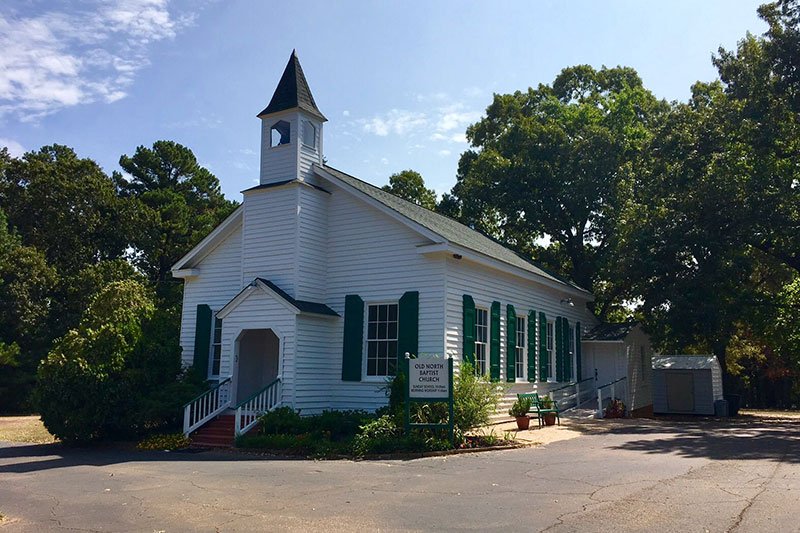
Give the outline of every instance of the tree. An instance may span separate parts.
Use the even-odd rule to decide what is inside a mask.
[[[175,321],[155,308],[153,292],[139,282],[127,280],[108,284],[99,292],[86,311],[79,326],[59,339],[39,368],[38,403],[43,422],[51,433],[68,442],[79,442],[110,438],[124,438],[174,423],[180,411],[179,406],[198,391],[191,382],[180,379],[180,354],[173,328],[165,323]]]
[[[47,263],[62,273],[75,272],[100,260],[123,257],[129,238],[129,214],[126,203],[117,196],[114,183],[93,160],[79,158],[71,148],[61,145],[44,146],[37,152],[28,152],[19,159],[7,157],[0,167],[0,203],[7,214],[8,222],[20,236],[25,245],[34,247],[44,253]]]
[[[135,249],[134,263],[153,282],[159,285],[160,292],[164,284],[171,281],[170,267],[211,231],[232,212],[236,204],[225,199],[221,192],[218,179],[210,172],[200,165],[190,149],[172,141],[156,141],[151,149],[140,145],[131,157],[124,155],[120,157],[120,165],[127,175],[115,173],[114,177],[121,196],[134,199],[137,210],[137,222],[139,231],[133,236],[132,243]]]
[[[35,370],[42,353],[48,348],[48,334],[47,321],[49,310],[49,295],[57,279],[55,270],[46,263],[44,255],[35,248],[23,245],[19,236],[8,231],[7,219],[0,209],[0,395],[3,399],[3,410],[8,411],[23,411],[29,408],[30,392],[33,386]]]
[[[431,210],[436,209],[436,194],[434,190],[425,188],[423,177],[418,172],[409,169],[394,174],[389,177],[389,184],[382,187],[383,190],[391,193],[416,204]]]
[[[596,69],[583,65],[564,69],[550,86],[540,85],[525,92],[495,96],[483,119],[468,128],[467,136],[473,148],[462,155],[452,196],[458,200],[462,221],[497,238],[518,251],[532,255],[586,288],[595,290],[602,304],[597,311],[603,317],[626,290],[620,285],[598,284],[601,272],[613,262],[616,228],[635,176],[638,158],[650,139],[653,124],[670,108],[643,87],[641,80],[633,69],[620,67]],[[543,238],[550,238],[549,248],[540,244]],[[453,198],[448,198],[448,210],[453,210]]]

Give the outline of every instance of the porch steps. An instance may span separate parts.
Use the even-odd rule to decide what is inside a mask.
[[[234,446],[235,416],[231,414],[222,414],[205,424],[190,436],[193,445],[201,447],[218,447],[231,448]]]

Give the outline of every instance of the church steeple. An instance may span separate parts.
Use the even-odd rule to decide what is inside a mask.
[[[317,107],[299,61],[295,50],[293,50],[277,87],[267,107],[256,116],[260,118],[275,113],[295,109],[299,109],[316,116],[321,121],[328,121]]]
[[[313,165],[322,163],[323,125],[327,120],[316,105],[295,51],[293,51],[268,106],[258,116],[262,124],[260,185],[294,180],[314,182]]]

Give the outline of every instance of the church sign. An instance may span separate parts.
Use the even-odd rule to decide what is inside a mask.
[[[438,399],[447,400],[450,396],[450,374],[448,371],[448,360],[446,359],[431,357],[422,357],[409,361],[409,398],[415,398]]]

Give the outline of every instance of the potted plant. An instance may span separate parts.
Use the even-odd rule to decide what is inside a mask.
[[[550,426],[554,425],[556,421],[557,413],[554,411],[549,412],[542,412],[541,414],[543,421],[545,425]],[[540,409],[545,410],[554,410],[554,402],[548,395],[540,397]]]
[[[530,419],[528,413],[531,407],[531,398],[518,398],[509,410],[509,415],[515,417],[517,424],[519,430],[525,430],[529,428]]]
[[[614,398],[606,407],[604,413],[604,418],[623,418],[626,413],[626,407],[624,403],[619,398]]]

